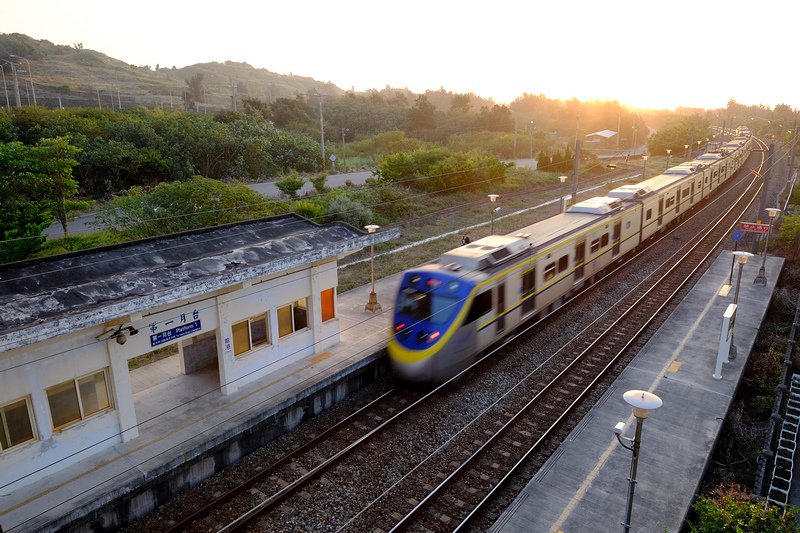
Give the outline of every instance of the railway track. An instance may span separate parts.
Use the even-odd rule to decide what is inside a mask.
[[[684,286],[741,217],[742,208],[727,211],[696,244],[650,275],[660,279],[657,283],[643,282],[623,299],[620,305],[593,322],[560,351],[552,354],[508,389],[469,405],[470,397],[451,395],[452,389],[484,390],[480,376],[471,375],[455,385],[447,384],[423,395],[415,391],[391,390],[380,396],[363,409],[270,466],[260,468],[250,479],[173,525],[168,531],[224,531],[304,529],[326,531],[396,531],[421,528],[433,531],[485,530],[513,494],[523,465],[535,472],[556,448],[559,442],[599,397],[602,382],[613,377],[643,342],[641,334]],[[457,418],[465,411],[461,428],[453,432],[437,431],[444,418]],[[408,427],[425,426],[429,432],[416,439],[408,439]],[[725,202],[727,192],[717,197],[717,202]],[[672,231],[661,241],[670,244]],[[750,184],[751,198],[757,185]],[[599,284],[588,291],[603,290]]]

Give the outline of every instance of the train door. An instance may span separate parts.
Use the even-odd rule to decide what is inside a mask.
[[[505,310],[505,284],[500,284],[497,288],[497,305],[496,309],[497,313],[496,325],[497,325],[496,329],[497,333],[503,332],[505,328],[505,315],[503,314]]]
[[[690,206],[693,205],[694,201],[695,187],[695,183],[693,180],[691,184],[690,201]]]
[[[663,223],[664,197],[660,197],[658,203],[658,226],[661,227]]]
[[[522,278],[522,296],[523,300],[522,305],[522,311],[524,317],[536,310],[535,301],[536,284],[535,281],[535,267],[533,267],[523,273]]]
[[[616,256],[619,255],[620,251],[621,227],[622,223],[623,222],[619,221],[613,227],[612,243],[613,245],[612,256]]]
[[[586,244],[585,240],[584,240],[576,244],[575,248],[574,265],[575,265],[574,278],[575,282],[580,281],[584,276],[584,270],[585,252]]]

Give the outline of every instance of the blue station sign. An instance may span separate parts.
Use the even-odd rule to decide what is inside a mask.
[[[151,345],[153,347],[169,342],[173,341],[184,336],[192,334],[201,330],[201,320],[197,320],[192,322],[184,324],[168,330],[150,335]]]

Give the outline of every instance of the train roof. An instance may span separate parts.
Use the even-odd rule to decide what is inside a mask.
[[[650,187],[639,184],[633,185],[625,185],[613,190],[608,193],[609,197],[625,200],[640,200],[652,195],[654,192]]]
[[[568,212],[573,213],[580,213],[597,214],[601,215],[608,214],[620,209],[622,206],[618,199],[606,196],[607,197],[595,197],[572,205],[568,208]]]
[[[701,161],[705,162],[710,161],[717,161],[727,156],[728,155],[721,152],[715,151],[707,152],[698,156],[694,161]]]
[[[529,246],[528,240],[523,237],[515,237],[500,235],[491,235],[445,253],[439,258],[438,263],[453,270],[457,270],[461,267],[470,270],[486,270],[503,263],[525,252]]]
[[[672,186],[675,182],[680,181],[688,174],[684,173],[665,173],[651,178],[638,184],[639,187],[646,187],[655,193],[659,193],[664,189]]]

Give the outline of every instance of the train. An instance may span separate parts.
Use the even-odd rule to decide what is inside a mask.
[[[740,128],[733,139],[689,161],[669,168],[661,174],[636,184],[618,187],[602,197],[596,197],[572,204],[564,212],[505,235],[491,235],[446,252],[433,262],[405,272],[397,293],[393,314],[393,333],[386,347],[394,374],[405,381],[428,384],[440,384],[452,378],[474,363],[478,356],[526,322],[545,316],[602,276],[619,259],[641,246],[644,241],[663,232],[698,204],[713,195],[744,163],[750,154],[754,140],[746,128]]]

